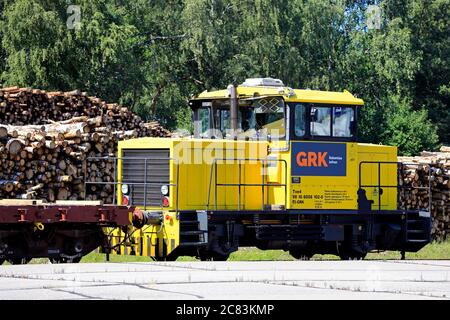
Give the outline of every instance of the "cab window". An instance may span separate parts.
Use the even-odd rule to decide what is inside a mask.
[[[253,101],[250,105],[241,107],[239,115],[240,129],[238,136],[239,139],[264,140],[269,138],[272,139],[280,139],[285,137],[285,108],[283,99],[276,97],[270,97],[268,98],[263,98]]]
[[[353,137],[352,131],[352,127],[354,122],[354,109],[347,107],[333,107],[333,137]]]
[[[293,135],[298,138],[311,139],[328,140],[336,138],[336,140],[342,139],[346,140],[356,138],[356,110],[354,106],[338,105],[313,104],[309,103],[293,103],[291,106],[293,110],[293,120],[292,124],[293,130]]]
[[[199,108],[198,111],[198,115],[200,131],[200,137],[205,138],[209,138],[210,120],[210,109],[208,108]]]
[[[215,124],[215,128],[214,132],[218,138],[230,138],[232,133],[231,130],[231,111],[228,109],[215,109],[214,114]],[[238,131],[240,128],[240,115],[238,112]]]
[[[229,109],[216,109],[215,112],[214,118],[216,122],[214,127],[218,129],[224,134],[231,129],[231,122],[230,115],[231,113]]]
[[[311,109],[311,116],[310,131],[312,136],[331,136],[331,107],[320,107],[312,106]]]
[[[306,132],[306,117],[305,119],[306,111],[306,106],[301,104],[296,104],[295,107],[295,113],[294,117],[295,121],[294,125],[295,135],[299,137],[305,136]]]

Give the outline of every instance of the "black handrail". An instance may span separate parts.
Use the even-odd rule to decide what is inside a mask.
[[[361,161],[359,164],[359,176],[358,174],[359,182],[359,186],[358,190],[361,190],[363,188],[371,188],[378,187],[378,211],[381,211],[381,192],[382,188],[396,188],[397,190],[402,189],[409,189],[428,190],[429,198],[430,200],[428,204],[428,212],[431,213],[431,200],[432,196],[431,183],[431,165],[425,164],[430,170],[428,170],[429,180],[428,178],[429,183],[428,187],[422,187],[406,186],[400,185],[401,173],[399,170],[399,165],[402,172],[404,165],[414,165],[416,166],[424,164],[411,163],[396,162],[390,161]],[[378,183],[374,185],[362,185],[362,166],[365,164],[378,164]],[[381,165],[393,165],[393,164],[397,165],[397,185],[381,185]],[[400,202],[400,196],[397,191],[397,206]],[[403,209],[406,210],[406,207]]]
[[[255,187],[260,186],[262,189],[262,210],[264,210],[265,201],[264,199],[265,195],[264,190],[265,187],[284,187],[285,194],[284,195],[284,208],[288,207],[287,206],[287,161],[283,159],[277,159],[245,158],[214,158],[211,166],[207,201],[206,206],[206,210],[208,210],[210,206],[210,198],[212,185],[213,173],[214,169],[214,209],[217,210],[217,187],[238,187],[238,211],[240,211],[241,203],[240,199],[241,195],[241,187],[246,187],[251,186]],[[242,161],[254,161],[261,162],[264,169],[265,163],[272,162],[281,162],[284,164],[284,168],[285,178],[284,176],[285,183],[283,184],[280,183],[274,184],[265,183],[264,178],[265,175],[262,175],[262,184],[254,183],[241,183],[241,169]],[[238,183],[218,183],[217,178],[217,167],[218,161],[238,161]],[[225,163],[228,164],[234,164],[232,163]]]

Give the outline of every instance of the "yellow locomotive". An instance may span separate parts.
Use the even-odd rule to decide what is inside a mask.
[[[398,207],[398,165],[396,147],[358,143],[358,113],[364,102],[348,92],[333,92],[291,89],[275,78],[248,79],[239,86],[230,85],[226,90],[206,91],[190,99],[194,125],[194,136],[174,138],[139,138],[120,142],[117,163],[117,203],[138,206],[134,219],[141,222],[131,227],[114,231],[110,246],[116,249],[111,253],[150,256],[158,260],[172,260],[181,255],[195,256],[203,260],[226,260],[230,254],[242,246],[288,250],[294,258],[308,259],[315,254],[336,254],[342,259],[362,259],[371,250],[417,251],[430,241],[431,214],[426,210],[404,210]]]

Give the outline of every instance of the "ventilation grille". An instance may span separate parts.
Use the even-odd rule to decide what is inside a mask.
[[[129,184],[130,192],[130,196],[131,204],[141,206],[161,206],[162,201],[161,186],[169,184],[170,178],[170,156],[169,149],[122,149],[122,184]]]

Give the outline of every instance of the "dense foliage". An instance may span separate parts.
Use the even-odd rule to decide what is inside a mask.
[[[240,83],[249,77],[277,77],[292,87],[342,91],[346,89],[364,99],[367,103],[362,112],[361,136],[364,141],[398,145],[402,154],[412,154],[450,141],[450,0],[375,0],[369,1],[327,0],[134,0],[0,0],[0,86],[18,85],[57,90],[81,89],[110,101],[118,101],[131,107],[146,119],[157,119],[170,128],[191,126],[186,103],[190,95],[208,89],[225,87],[230,83]],[[381,7],[381,21],[375,28],[368,27],[368,8],[371,4]],[[75,26],[69,23],[76,21],[72,5],[80,6],[80,23]]]

